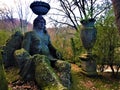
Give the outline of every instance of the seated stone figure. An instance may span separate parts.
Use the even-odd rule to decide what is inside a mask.
[[[27,80],[31,80],[35,79],[38,84],[44,90],[46,90],[46,88],[49,88],[49,90],[61,90],[65,89],[65,86],[68,90],[70,87],[71,82],[70,79],[70,71],[71,67],[69,63],[65,61],[61,60],[61,56],[58,52],[52,45],[50,39],[50,37],[47,32],[45,27],[46,23],[45,19],[41,16],[39,16],[34,20],[33,25],[33,31],[26,32],[23,38],[22,45],[21,44],[21,49],[19,49],[14,52],[14,56],[20,68],[20,74],[23,78],[23,79]]]

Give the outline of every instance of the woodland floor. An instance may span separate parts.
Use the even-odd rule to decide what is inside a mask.
[[[84,75],[81,73],[80,72],[81,69],[76,65],[74,64],[71,65],[72,78],[72,82],[71,89],[69,90],[120,90],[120,77],[119,79],[115,79],[111,78],[110,73],[103,73],[98,75],[100,76],[96,77],[88,77]],[[11,73],[9,70],[6,70],[7,80],[8,78],[9,87],[10,89],[8,90],[40,90],[34,81],[32,81],[26,82],[21,79],[20,78],[18,75],[16,77],[16,73],[15,71],[19,72],[16,70],[18,69],[13,69]]]

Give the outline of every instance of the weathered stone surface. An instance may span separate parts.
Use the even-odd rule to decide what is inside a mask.
[[[34,71],[35,67],[33,61],[31,59],[31,55],[29,55],[29,54],[26,50],[22,48],[23,49],[16,50],[14,54],[16,60],[19,66],[20,70],[19,74],[21,75],[24,80],[29,80],[27,81],[31,80],[34,80],[34,75],[35,69]]]
[[[96,76],[97,74],[96,68],[97,68],[95,57],[96,56],[85,54],[84,54],[80,56],[81,62],[82,73],[87,75],[88,76]]]
[[[45,27],[46,23],[45,19],[41,16],[39,16],[34,20],[33,25],[33,29],[35,30],[26,33],[24,34],[24,38],[23,36],[20,32],[16,32],[16,33],[12,35],[5,47],[3,49],[3,59],[6,67],[7,65],[8,67],[12,65],[15,66],[16,64],[19,66],[20,70],[19,74],[20,74],[23,79],[28,81],[31,80],[36,80],[37,84],[41,87],[42,90],[66,90],[70,88],[71,81],[70,74],[70,68],[71,70],[70,64],[64,61],[57,60],[61,58],[59,53],[57,51],[52,45],[50,39],[50,37],[47,32]]]
[[[30,55],[29,54],[25,49],[21,48],[22,49],[17,50],[14,52],[14,56],[17,62],[20,69],[24,67],[23,66],[26,62],[26,61],[30,59]]]
[[[56,74],[52,67],[51,68],[49,60],[46,56],[37,54],[33,56],[32,59],[35,63],[35,67],[36,65],[35,70],[35,77],[36,81],[38,84],[42,89],[43,90],[66,90],[68,89],[64,87],[60,82],[59,78]]]
[[[23,36],[21,32],[18,31],[16,32],[7,40],[6,44],[3,48],[2,56],[4,65],[5,67],[14,66],[16,65],[16,63],[13,55],[14,51],[21,48],[21,45]]]
[[[71,75],[70,72],[70,68],[71,70],[70,64],[64,61],[58,60],[55,64],[55,66],[56,70],[54,71],[55,70],[51,67],[51,63],[47,56],[38,54],[32,55],[34,56],[29,55],[29,54],[26,50],[22,48],[23,49],[16,50],[14,54],[16,60],[20,68],[20,74],[24,80],[31,80],[35,79],[37,83],[42,89],[43,90],[47,90],[49,87],[49,90],[61,90],[70,88],[71,81],[69,80],[71,79],[70,76]],[[57,74],[58,72],[58,76]]]
[[[71,67],[70,63],[66,62],[67,61],[58,60],[57,62],[56,60],[55,67],[55,68],[61,81],[62,81],[62,84],[69,89],[71,85]]]

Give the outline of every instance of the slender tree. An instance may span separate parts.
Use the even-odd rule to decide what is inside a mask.
[[[30,20],[32,16],[32,14],[30,12],[30,7],[29,9],[30,2],[28,2],[25,0],[26,1],[19,0],[15,0],[13,1],[17,4],[15,4],[16,10],[16,12],[18,15],[20,23],[20,28],[23,33],[24,33],[27,27],[29,19]]]
[[[14,13],[13,8],[9,8],[8,6],[3,7],[5,8],[0,8],[0,21],[1,29],[7,29],[5,23],[9,21],[10,25],[12,25],[12,28],[15,28],[16,24],[14,21],[13,11]],[[10,31],[10,28],[9,29]]]
[[[109,10],[109,11],[106,15],[106,17],[101,17],[97,22],[96,27],[98,30],[98,35],[95,48],[97,49],[94,49],[94,53],[98,55],[99,57],[98,61],[100,64],[101,65],[100,70],[103,71],[105,70],[107,65],[111,68],[112,72],[113,77],[114,76],[117,76],[118,74],[118,73],[120,66],[119,53],[120,53],[119,49],[120,45],[120,36],[119,36],[117,28],[115,24],[115,19],[114,15],[113,10]]]
[[[3,7],[5,8],[0,8],[0,20],[5,20],[3,19],[9,20],[12,24],[14,28],[15,26],[14,19],[14,15],[12,14],[16,14],[16,15],[18,18],[20,22],[20,29],[22,32],[26,32],[25,31],[27,28],[28,23],[30,20],[32,16],[32,13],[30,13],[30,9],[29,4],[30,6],[30,0],[28,3],[27,0],[21,1],[23,0],[14,0],[15,5],[13,6],[15,7],[10,7],[6,5],[6,6]]]

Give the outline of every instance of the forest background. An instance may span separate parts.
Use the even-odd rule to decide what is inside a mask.
[[[92,52],[96,57],[98,67],[98,71],[103,72],[108,68],[109,66],[112,71],[111,75],[117,77],[119,76],[120,60],[120,39],[119,32],[116,26],[114,13],[112,5],[110,7],[103,12],[103,14],[98,17],[96,22],[95,25],[95,26],[97,30],[97,40],[94,47]],[[70,24],[66,24],[62,22],[57,21],[48,15],[49,19],[51,20],[53,27],[49,28],[47,28],[49,34],[50,34],[53,45],[60,51],[64,59],[65,60],[73,64],[75,64],[79,66],[80,68],[80,61],[79,57],[81,54],[86,52],[84,48],[80,39],[80,31],[81,25],[79,25],[79,29],[77,31],[75,27],[71,27],[71,22]],[[22,12],[21,14],[19,13],[18,12],[19,18],[14,18],[11,9],[7,8],[5,8],[0,10],[0,49],[6,42],[6,41],[14,32],[19,30],[24,33],[25,32],[31,30],[32,30],[32,24],[28,22],[28,18],[24,19],[23,18],[21,15],[24,13]],[[106,3],[107,6],[108,4],[108,2],[104,2]],[[18,10],[22,10],[22,7],[21,9],[19,8]],[[118,84],[117,89],[119,86]],[[70,21],[69,19],[68,22]],[[100,8],[99,6],[98,8]]]

